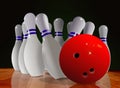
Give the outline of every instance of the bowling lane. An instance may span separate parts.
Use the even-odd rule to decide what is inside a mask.
[[[46,71],[43,76],[39,77],[32,77],[28,75],[21,74],[20,72],[16,71],[15,71],[11,68],[4,69],[0,68],[0,88],[111,88],[109,87],[114,88],[119,88],[120,86],[120,71],[110,71],[106,74],[105,75],[105,76],[95,83],[87,84],[77,84],[68,79],[62,79],[56,80],[50,76]]]

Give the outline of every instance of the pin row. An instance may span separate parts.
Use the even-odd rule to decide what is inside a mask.
[[[24,23],[23,21],[22,25],[16,25],[15,28],[16,39],[15,44],[13,48],[11,57],[12,61],[13,68],[18,71],[19,71],[24,74],[28,74],[32,76],[42,76],[43,74],[43,72],[47,71],[53,78],[57,79],[66,77],[63,73],[59,65],[59,54],[62,46],[66,41],[75,36],[79,35],[83,30],[83,34],[88,34],[92,35],[95,29],[95,27],[94,23],[90,21],[87,22],[86,23],[84,18],[79,16],[75,17],[72,22],[68,22],[67,27],[68,35],[68,39],[64,40],[63,37],[63,29],[64,23],[63,19],[59,18],[56,18],[53,23],[55,32],[55,36],[54,38],[51,32],[52,28],[52,26],[49,22],[47,15],[43,13],[41,13],[36,16],[32,13],[26,13],[24,17]],[[101,40],[107,44],[107,35],[108,29],[106,25],[101,25],[99,28],[99,33]],[[37,36],[36,31],[36,24],[40,31],[41,37],[42,35],[43,42],[40,42]],[[23,41],[21,41],[22,39],[23,37]]]

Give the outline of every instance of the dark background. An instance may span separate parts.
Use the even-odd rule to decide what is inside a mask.
[[[25,14],[29,12],[33,12],[36,16],[39,13],[45,13],[48,15],[50,23],[54,24],[53,23],[54,19],[58,17],[59,17],[63,19],[65,23],[64,28],[64,39],[68,38],[67,37],[67,33],[66,24],[70,21],[76,16],[82,16],[86,21],[90,21],[94,22],[96,26],[94,34],[96,36],[98,36],[98,27],[103,24],[107,25],[109,29],[108,38],[108,43],[111,53],[111,60],[112,60],[110,69],[113,70],[120,70],[120,54],[119,50],[120,50],[119,44],[120,45],[119,41],[120,41],[119,37],[120,31],[119,32],[120,28],[119,29],[120,24],[119,20],[120,16],[119,14],[120,10],[120,4],[114,0],[115,1],[111,0],[107,1],[108,0],[14,0],[16,1],[10,0],[8,1],[6,0],[0,2],[0,26],[0,68],[3,68],[12,67],[11,60],[11,55],[12,49],[14,45],[15,41],[15,37],[14,28],[16,24],[20,24],[23,22],[23,18]]]

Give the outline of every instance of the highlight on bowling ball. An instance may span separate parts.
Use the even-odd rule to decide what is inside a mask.
[[[87,34],[80,34],[82,35],[78,35],[68,40],[63,46],[60,53],[60,66],[63,72],[66,76],[66,77],[75,82],[80,83],[90,83],[95,82],[103,77],[108,71],[110,67],[111,60],[110,57],[110,53],[107,47],[100,39],[95,36]]]

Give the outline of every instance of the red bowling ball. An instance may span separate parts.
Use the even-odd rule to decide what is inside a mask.
[[[104,76],[107,71],[109,70],[110,64],[110,53],[108,49],[104,43],[98,38],[96,36],[85,34],[80,34],[82,35],[78,35],[66,41],[66,42],[63,46],[60,53],[60,66],[63,72],[67,77],[68,78],[73,81],[79,83],[90,83],[95,82]]]

